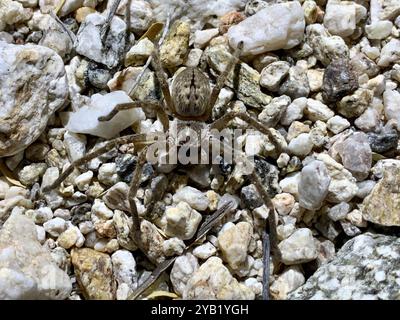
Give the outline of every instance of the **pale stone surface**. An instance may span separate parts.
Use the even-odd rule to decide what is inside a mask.
[[[217,250],[214,245],[209,242],[207,242],[194,248],[192,253],[195,257],[205,260],[214,255],[217,253]]]
[[[218,246],[222,253],[224,259],[233,270],[237,270],[244,264],[246,260],[249,243],[253,232],[253,228],[249,223],[245,222],[239,222],[239,223],[224,231],[223,230],[219,233],[218,238]]]
[[[300,4],[297,0],[292,2],[273,4],[255,14],[229,29],[228,34],[229,41],[232,47],[236,47],[240,40],[244,42],[243,54],[246,55],[250,54],[255,55],[270,51],[281,49],[289,49],[299,44],[303,37],[305,24],[304,14]]]
[[[313,147],[313,144],[310,138],[310,134],[306,133],[300,133],[299,135],[291,140],[288,146],[288,150],[289,150],[291,154],[302,157],[308,155],[311,151]]]
[[[270,288],[272,296],[276,299],[280,300],[287,299],[287,295],[291,292],[295,290],[305,283],[305,278],[301,271],[297,267],[293,266],[294,267],[290,267],[283,272],[278,277],[273,283]]]
[[[400,40],[396,39],[392,39],[386,44],[385,44],[381,50],[381,53],[379,58],[377,62],[378,66],[383,67],[387,67],[393,63],[395,63],[399,62],[400,52]]]
[[[76,133],[84,133],[102,137],[108,139],[115,137],[122,130],[135,123],[145,119],[145,115],[143,111],[137,108],[121,111],[114,117],[111,120],[102,122],[97,119],[99,117],[108,115],[115,107],[118,103],[128,103],[133,100],[123,91],[115,91],[104,95],[100,94],[95,94],[91,96],[90,105],[85,105],[77,111],[69,114],[69,120],[65,127],[69,130]],[[82,119],[86,119],[83,123]]]
[[[104,24],[106,20],[104,16],[98,13],[94,13],[87,16],[85,20],[81,25],[77,34],[77,42],[76,51],[80,54],[90,59],[103,64],[110,68],[116,67],[118,64],[124,52],[125,39],[126,25],[124,21],[118,17],[114,17],[110,25],[110,29],[105,40],[105,46],[107,46],[107,50],[104,50],[101,38],[101,28]]]
[[[78,283],[86,299],[103,300],[115,299],[116,284],[113,277],[112,261],[109,255],[104,253],[98,252],[92,249],[86,248],[80,249],[73,249],[71,253],[71,257]]]
[[[283,78],[287,76],[290,68],[290,64],[285,61],[278,61],[270,64],[263,69],[261,73],[260,85],[266,88],[271,91],[277,91],[281,82]]]
[[[382,162],[383,170],[383,177],[374,187],[370,195],[365,198],[362,205],[363,218],[377,224],[387,226],[400,226],[399,204],[398,191],[398,180],[400,176],[400,161],[396,160],[390,160]]]
[[[329,191],[327,196],[327,200],[334,203],[347,202],[351,200],[358,192],[358,188],[356,183],[356,179],[352,175],[352,174],[339,163],[326,154],[318,154],[316,158],[321,161],[323,161],[329,173],[331,180],[329,187]]]
[[[200,191],[199,190],[189,186],[185,186],[176,192],[173,197],[174,202],[181,202],[181,201],[185,202],[190,205],[193,209],[197,210],[202,211],[206,210],[209,204],[209,200],[206,195],[206,194]]]
[[[339,300],[386,300],[397,299],[400,288],[400,282],[393,279],[398,279],[398,275],[400,251],[400,243],[397,237],[367,233],[358,236],[346,242],[332,261],[323,265],[307,280],[306,284],[295,291],[289,294],[289,299],[296,299],[303,300],[307,299],[318,300],[322,299]]]
[[[232,276],[227,268],[222,263],[222,259],[215,257],[211,257],[194,272],[188,281],[183,293],[183,299],[193,299],[230,300],[234,299],[243,300],[253,300],[255,296],[253,291],[246,286],[240,283]]]
[[[37,238],[37,231],[33,222],[28,218],[19,213],[15,212],[7,219],[0,232],[0,299],[66,299],[70,294],[72,287],[71,282],[67,274],[56,265],[47,249],[41,246]]]
[[[350,122],[346,119],[342,117],[338,116],[334,116],[327,121],[327,126],[329,130],[335,134],[337,134],[341,132],[347,128],[350,127]]]
[[[0,145],[0,157],[14,155],[23,150],[39,137],[45,128],[49,119],[66,101],[68,93],[67,80],[62,59],[52,50],[45,47],[31,44],[23,45],[15,45],[0,41],[0,74],[1,92],[0,103],[1,107],[0,114],[0,130],[1,134]]]
[[[199,266],[198,262],[195,256],[190,253],[186,253],[185,255],[181,256],[176,259],[172,268],[170,276],[171,282],[176,293],[182,296],[184,293],[185,288],[188,281],[194,273],[195,273]]]
[[[314,238],[313,238],[311,230],[307,228],[302,228],[297,230],[288,238],[282,241],[278,246],[282,254],[282,262],[288,265],[297,264],[307,262],[313,260],[317,257],[317,250]]]
[[[118,287],[116,293],[116,298],[118,299],[124,297],[124,286],[128,286],[128,292],[133,290],[137,288],[138,275],[136,269],[136,262],[133,256],[129,251],[125,250],[118,250],[111,255],[112,266],[114,278],[118,282]]]
[[[160,48],[160,60],[162,64],[166,67],[176,67],[182,64],[186,57],[188,50],[189,45],[190,27],[188,23],[184,21],[176,21],[172,26],[165,40]]]
[[[182,201],[178,203],[176,207],[171,207],[166,209],[165,216],[166,223],[164,232],[168,235],[172,237],[177,237],[183,240],[187,240],[192,238],[197,230],[198,226],[202,219],[201,214],[195,210],[188,204]]]
[[[326,105],[320,101],[310,98],[308,99],[307,100],[307,104],[305,109],[304,112],[308,119],[312,121],[316,121],[318,120],[323,121],[327,121],[335,115],[335,113]]]
[[[331,179],[326,168],[325,164],[321,161],[316,160],[311,162],[302,169],[301,174],[299,186],[299,204],[304,208],[311,210],[315,210],[320,208],[326,196],[327,196]]]

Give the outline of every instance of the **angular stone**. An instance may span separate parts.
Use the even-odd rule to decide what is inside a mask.
[[[356,132],[340,144],[339,150],[339,154],[342,159],[343,166],[352,173],[355,178],[359,181],[363,180],[367,178],[372,164],[372,151],[369,144],[368,138],[366,134],[362,132]]]
[[[355,91],[358,87],[358,78],[347,59],[338,59],[331,62],[326,68],[324,73],[322,90],[323,92],[323,97],[326,102],[335,102],[339,100],[345,96]]]
[[[183,64],[188,52],[189,45],[190,27],[187,22],[180,21],[176,21],[172,26],[164,42],[160,48],[160,60],[164,67],[176,67]]]
[[[66,101],[68,94],[67,78],[65,73],[64,64],[60,56],[52,50],[45,47],[30,44],[24,45],[15,45],[0,41],[0,81],[1,85],[0,106],[0,157],[15,155],[27,147],[38,138],[45,128],[49,119]]]
[[[76,52],[92,60],[105,65],[110,68],[113,68],[117,66],[123,56],[125,45],[126,24],[123,20],[115,16],[113,18],[108,32],[103,45],[101,38],[102,36],[102,28],[106,21],[106,17],[98,13],[94,13],[87,16],[84,22],[80,26],[77,36],[77,41]]]
[[[320,208],[324,200],[328,193],[331,179],[326,168],[325,164],[321,161],[316,160],[311,162],[302,169],[300,178],[299,189],[299,200],[300,206],[309,210],[315,210]]]
[[[228,32],[228,38],[232,47],[236,47],[240,40],[244,42],[243,54],[246,55],[250,54],[255,55],[270,51],[281,49],[289,49],[294,47],[300,43],[303,37],[305,24],[304,15],[301,5],[297,0],[292,2],[282,3],[269,5],[267,8],[261,10],[254,15],[248,18],[236,25],[231,27]]]
[[[234,89],[239,99],[244,103],[254,108],[261,109],[271,101],[271,97],[261,92],[259,83],[260,81],[260,74],[246,63],[242,62],[239,73],[237,76],[233,70],[230,74],[226,82],[227,86]],[[225,69],[232,56],[229,52],[229,49],[223,45],[216,45],[214,46],[209,46],[205,51],[205,55],[207,58],[210,66],[219,73],[223,72]]]
[[[383,226],[400,226],[400,194],[399,190],[400,174],[400,160],[391,160],[389,161],[383,161],[383,177],[375,186],[370,194],[364,200],[361,208],[364,219]]]
[[[87,248],[83,248],[81,249],[73,249],[71,253],[72,264],[73,264],[77,280],[82,292],[86,299],[97,300],[112,300],[115,298],[116,284],[113,274],[111,258],[108,254],[103,253]]]
[[[347,118],[352,118],[360,116],[365,110],[369,107],[373,97],[373,91],[368,89],[359,88],[351,95],[346,96],[339,101],[337,105],[337,109],[339,113]]]
[[[183,299],[191,299],[195,300],[199,299],[222,300],[230,300],[234,299],[243,300],[253,300],[255,296],[251,289],[240,283],[232,276],[227,268],[223,264],[221,259],[217,257],[211,257],[196,270],[188,281],[183,293]]]
[[[399,278],[400,239],[397,237],[367,233],[358,236],[345,243],[332,261],[323,265],[307,280],[306,284],[295,291],[289,294],[288,298],[295,300],[319,300],[323,299],[336,300],[390,300],[399,298],[400,282],[395,280]]]
[[[32,220],[18,212],[13,212],[3,226],[0,232],[0,299],[4,300],[13,299],[66,299],[69,295],[72,289],[71,282],[67,274],[57,266],[51,256],[49,251],[38,242],[36,227]]]

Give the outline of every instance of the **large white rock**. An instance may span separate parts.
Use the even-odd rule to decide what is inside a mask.
[[[57,53],[48,48],[36,45],[15,45],[0,41],[0,157],[11,156],[23,150],[38,138],[45,128],[50,117],[65,103],[68,93],[68,88],[63,61]]]
[[[132,102],[132,99],[123,91],[115,91],[104,95],[98,94],[92,95],[90,105],[84,106],[77,111],[69,114],[69,119],[66,127],[70,132],[90,134],[108,139],[116,136],[121,131],[133,124],[145,119],[145,114],[140,108],[130,109],[121,111],[114,117],[111,120],[102,122],[98,121],[99,117],[108,115],[113,110],[117,104]]]
[[[228,38],[232,47],[236,47],[240,40],[244,42],[243,56],[250,54],[255,55],[270,51],[281,49],[290,49],[297,45],[302,41],[305,27],[305,22],[303,9],[298,1],[275,4],[271,5],[236,25],[231,27],[228,32]]]
[[[114,17],[110,25],[110,28],[103,45],[101,38],[102,27],[106,20],[105,16],[97,13],[94,13],[87,16],[83,23],[81,25],[77,35],[77,43],[76,52],[90,59],[103,64],[110,68],[116,67],[124,54],[125,42],[126,25],[124,21],[118,17]]]
[[[53,260],[48,250],[41,246],[37,238],[37,234],[36,227],[32,220],[18,212],[13,212],[0,231],[0,299],[64,299],[68,297],[72,288],[71,282],[67,274],[59,268]]]

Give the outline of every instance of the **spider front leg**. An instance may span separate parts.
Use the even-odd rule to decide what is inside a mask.
[[[126,103],[117,104],[114,108],[108,115],[99,117],[98,120],[102,122],[111,120],[112,118],[118,114],[118,112],[135,108],[141,108],[142,105],[148,105],[152,107],[156,110],[158,117],[164,128],[164,130],[168,130],[169,128],[169,121],[168,116],[162,106],[162,102],[157,101],[153,100],[147,100],[143,101],[134,101]]]
[[[62,172],[58,178],[51,184],[43,188],[43,192],[47,192],[57,187],[73,172],[74,168],[78,167],[99,156],[111,150],[115,147],[119,145],[130,143],[136,143],[140,142],[147,141],[145,134],[132,134],[134,135],[129,135],[121,137],[116,138],[108,142],[102,147],[98,149],[87,154],[81,158],[76,160],[69,165],[66,170]]]

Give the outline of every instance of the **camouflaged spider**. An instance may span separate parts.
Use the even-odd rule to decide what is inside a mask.
[[[165,73],[160,62],[158,45],[153,52],[151,62],[163,94],[164,101],[138,101],[117,105],[109,115],[99,118],[99,121],[107,121],[111,119],[120,111],[135,108],[139,108],[144,104],[156,109],[158,117],[164,128],[164,132],[168,135],[170,127],[170,117],[175,118],[178,130],[178,136],[188,134],[185,130],[189,128],[197,132],[205,129],[209,130],[213,129],[220,130],[226,127],[231,120],[239,118],[255,129],[268,136],[270,140],[278,147],[278,143],[266,125],[246,113],[231,112],[226,114],[219,119],[211,123],[206,123],[211,117],[212,109],[224,84],[238,62],[244,43],[240,42],[224,71],[219,76],[212,90],[208,78],[200,69],[189,67],[180,72],[176,77],[170,92]],[[143,166],[146,161],[146,146],[139,154],[131,183],[128,197],[133,224],[131,234],[138,247],[146,254],[149,245],[149,239],[143,234],[146,229],[142,224],[144,220],[139,217],[134,199],[138,190]],[[102,147],[73,162],[59,177],[54,183],[47,187],[44,191],[50,190],[56,187],[77,167],[121,144],[133,143],[135,147],[140,144],[144,145],[153,143],[146,136],[140,133],[116,138],[108,142]],[[274,206],[254,169],[249,176],[251,181],[257,189],[266,206],[271,210],[268,221],[273,253],[276,259],[280,259],[280,254],[276,244],[276,222]],[[264,271],[264,288],[268,288],[269,276],[269,236],[265,233],[263,242],[268,242],[265,246],[264,258],[266,267]],[[158,270],[164,271],[171,263],[170,259],[167,263],[161,264]],[[263,297],[268,298],[268,290],[264,289]],[[161,261],[153,261],[159,265]]]

